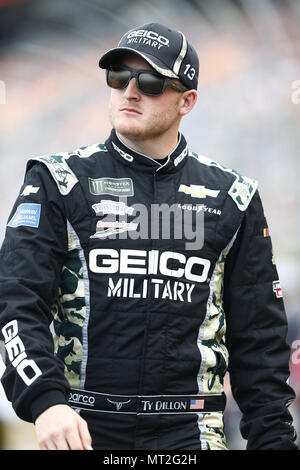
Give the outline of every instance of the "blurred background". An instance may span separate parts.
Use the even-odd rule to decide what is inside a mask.
[[[105,141],[110,130],[107,114],[109,91],[105,85],[104,72],[97,67],[99,57],[108,49],[115,46],[126,31],[144,23],[157,21],[184,32],[198,51],[200,62],[199,100],[195,109],[183,119],[182,130],[192,149],[259,181],[259,186],[271,232],[276,261],[283,289],[289,324],[288,340],[292,349],[291,362],[291,382],[297,392],[297,400],[291,408],[300,440],[300,246],[300,187],[299,183],[300,161],[300,0],[121,0],[0,0],[0,202],[0,244],[3,239],[8,216],[23,180],[26,161],[33,156],[69,151],[82,146]],[[37,449],[33,426],[18,419],[12,410],[0,384],[0,449]],[[228,399],[225,416],[229,448],[233,450],[245,449],[245,442],[239,434],[240,411],[231,396],[228,374],[226,384]],[[5,366],[0,359],[0,376]]]

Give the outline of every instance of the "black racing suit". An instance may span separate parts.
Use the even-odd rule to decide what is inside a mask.
[[[8,398],[21,419],[31,422],[52,404],[68,403],[88,421],[94,449],[227,449],[222,420],[224,407],[223,377],[229,369],[233,394],[242,412],[241,433],[248,442],[248,449],[295,449],[295,434],[288,406],[294,398],[294,392],[287,383],[289,372],[289,349],[286,343],[287,321],[267,224],[255,181],[245,177],[189,150],[184,137],[180,134],[178,145],[164,164],[127,149],[113,131],[106,143],[82,148],[71,153],[40,157],[29,161],[25,181],[8,221],[6,236],[1,250],[0,273],[0,330],[6,346],[8,360],[2,382]]]

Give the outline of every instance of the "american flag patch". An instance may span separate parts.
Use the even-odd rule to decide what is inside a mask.
[[[194,399],[190,400],[190,409],[203,409],[204,407],[204,399]]]

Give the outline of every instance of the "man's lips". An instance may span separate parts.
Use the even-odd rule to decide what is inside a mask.
[[[121,112],[126,112],[130,114],[137,114],[141,115],[142,113],[137,110],[133,108],[127,107],[123,107],[125,108],[121,108]]]

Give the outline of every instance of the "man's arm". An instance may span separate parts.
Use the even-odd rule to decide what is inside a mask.
[[[67,403],[68,383],[64,376],[64,367],[61,361],[54,356],[53,339],[49,327],[52,320],[51,307],[59,285],[61,269],[67,252],[67,233],[63,202],[56,185],[47,169],[43,165],[37,164],[27,174],[22,188],[9,218],[5,239],[0,252],[0,338],[4,341],[6,349],[6,369],[2,378],[3,387],[17,414],[21,419],[31,422],[35,422],[38,440],[42,448],[49,448],[69,445],[77,448],[90,446],[90,439],[85,422]]]
[[[294,393],[288,384],[290,350],[286,342],[287,328],[287,320],[276,267],[274,261],[271,241],[259,194],[256,192],[246,212],[236,240],[225,262],[224,291],[224,305],[227,324],[226,343],[229,353],[229,369],[232,393],[242,412],[241,431],[244,438],[248,440],[247,450],[277,449],[297,449],[295,443],[295,433],[288,407],[294,398]]]

